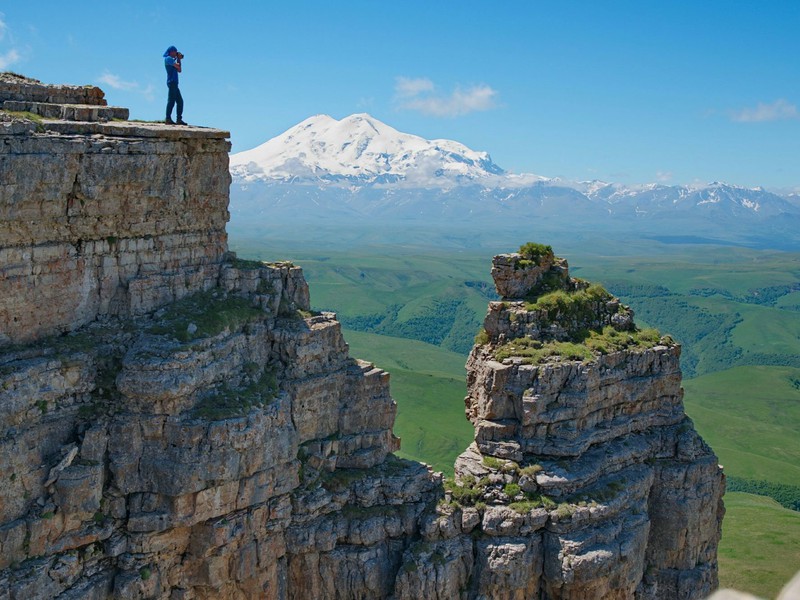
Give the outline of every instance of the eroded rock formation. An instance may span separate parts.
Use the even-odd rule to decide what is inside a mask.
[[[307,286],[298,267],[238,260],[226,250],[228,133],[211,129],[126,122],[125,110],[108,107],[98,88],[59,87],[2,75],[0,90],[0,411],[0,599],[169,598],[698,598],[714,587],[723,480],[715,459],[682,412],[677,345],[636,330],[630,312],[602,291],[569,277],[566,262],[553,256],[548,264],[508,254],[496,260],[513,294],[535,296],[491,304],[483,338],[470,355],[467,413],[477,429],[475,443],[457,460],[457,481],[445,484],[428,467],[393,456],[400,443],[391,432],[396,408],[388,389],[388,373],[350,357],[334,314],[311,312]]]
[[[654,331],[641,331],[634,325],[632,312],[600,287],[569,277],[567,262],[546,251],[539,260],[516,254],[496,256],[493,271],[500,295],[515,295],[490,304],[484,327],[468,360],[467,415],[476,428],[475,443],[456,460],[456,481],[449,484],[436,521],[423,529],[424,551],[406,554],[410,564],[400,578],[404,597],[413,598],[415,589],[426,589],[425,597],[514,598],[703,598],[717,587],[717,549],[723,512],[724,479],[715,455],[699,437],[683,410],[678,344]]]

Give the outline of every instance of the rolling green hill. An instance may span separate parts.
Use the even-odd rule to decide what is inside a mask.
[[[728,475],[747,479],[764,480],[793,485],[800,485],[800,369],[787,367],[743,366],[684,381],[686,410],[695,422],[697,429],[716,452]]]
[[[720,580],[721,587],[733,588],[767,598],[774,598],[780,590],[800,568],[800,512],[785,509],[769,498],[737,492],[728,492],[725,496],[726,513],[723,523],[723,535],[719,550]]]
[[[344,326],[349,329],[423,341],[464,354],[468,353],[481,322],[492,287],[488,286],[477,259],[454,257],[432,259],[426,256],[401,254],[308,258],[299,260],[313,285],[312,296],[315,307],[335,310]]]
[[[431,464],[436,469],[452,476],[454,459],[472,442],[473,428],[464,415],[464,398],[466,394],[464,356],[422,342],[367,333],[345,330],[345,338],[349,343],[351,356],[368,359],[390,372],[392,393],[399,405],[394,431],[402,439],[401,456]]]

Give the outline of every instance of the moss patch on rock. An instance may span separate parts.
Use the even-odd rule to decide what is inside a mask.
[[[227,295],[219,290],[212,290],[191,295],[170,305],[150,328],[149,333],[171,336],[181,342],[187,342],[197,339],[217,335],[226,329],[235,330],[244,324],[264,317],[264,313],[252,304],[251,299]]]
[[[201,399],[194,408],[194,416],[210,420],[218,420],[245,415],[253,408],[266,405],[276,397],[279,389],[274,370],[265,369],[260,377],[251,379],[249,383],[239,388],[232,388],[224,384],[212,394]]]

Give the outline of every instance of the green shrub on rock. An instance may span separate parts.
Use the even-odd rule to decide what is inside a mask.
[[[554,257],[552,246],[532,242],[528,242],[520,246],[519,253],[523,259],[539,264],[542,258],[546,258],[552,261]]]

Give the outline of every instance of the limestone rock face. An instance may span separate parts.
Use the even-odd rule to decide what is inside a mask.
[[[423,465],[394,458],[400,442],[391,432],[397,407],[388,392],[388,373],[350,357],[334,314],[311,314],[309,292],[301,270],[291,264],[238,261],[227,249],[225,228],[229,186],[227,133],[218,130],[111,121],[101,89],[51,86],[12,76],[0,77],[0,100],[5,111],[25,110],[44,117],[39,122],[0,111],[0,426],[0,598],[257,598],[378,597],[390,595],[403,551],[419,529],[419,516],[439,495],[440,478]]]
[[[397,408],[389,393],[389,374],[369,363],[351,358],[334,313],[311,313],[308,287],[298,266],[241,260],[226,250],[228,134],[217,130],[110,121],[100,89],[60,87],[4,75],[0,79],[0,214],[0,553],[0,599],[260,599],[697,598],[715,587],[723,479],[714,456],[694,431],[681,406],[679,348],[668,339],[647,342],[619,301],[569,277],[565,260],[521,267],[524,283],[502,295],[529,300],[490,304],[484,341],[469,356],[467,415],[476,427],[475,442],[457,459],[457,481],[445,483],[425,465],[395,457],[400,441],[391,433]],[[589,330],[604,330],[604,340],[583,339],[592,356],[559,358],[553,347]],[[530,306],[540,285],[559,286],[571,302]],[[43,119],[32,121],[14,113],[21,105]]]
[[[32,341],[42,336],[68,332],[103,315],[128,316],[142,314],[194,291],[215,286],[226,245],[226,231],[229,176],[227,171],[229,144],[225,131],[187,127],[171,128],[115,121],[99,123],[53,118],[35,122],[9,118],[13,113],[1,113],[7,120],[0,121],[0,265],[0,344],[18,341]],[[94,109],[106,103],[99,88],[49,86],[5,75],[0,81],[0,108],[42,113],[41,106],[64,107],[66,101],[82,101]],[[41,101],[35,105],[19,99],[32,97]]]
[[[540,282],[545,274],[558,274],[559,280],[568,280],[568,266],[566,261],[550,255],[543,256],[538,261],[526,260],[518,253],[496,255],[493,259],[491,273],[494,280],[497,292],[502,298],[523,298]]]
[[[468,361],[466,413],[476,429],[475,443],[456,460],[456,481],[448,486],[434,526],[424,527],[425,553],[408,554],[401,597],[416,597],[406,590],[425,589],[429,598],[454,598],[450,589],[431,589],[425,563],[438,556],[436,580],[445,578],[467,598],[539,598],[556,599],[613,598],[704,598],[717,587],[717,552],[723,509],[724,478],[715,456],[695,431],[683,408],[678,346],[671,339],[635,328],[630,310],[603,290],[562,276],[566,271],[565,260],[544,264],[530,288],[527,274],[515,272],[527,301],[490,303],[481,344],[475,346]],[[512,297],[509,270],[494,269],[500,294]],[[512,264],[516,255],[500,255],[493,264]],[[575,344],[584,346],[580,356],[573,356]]]

